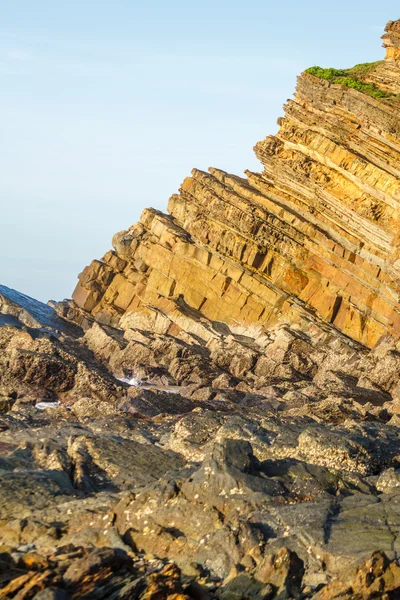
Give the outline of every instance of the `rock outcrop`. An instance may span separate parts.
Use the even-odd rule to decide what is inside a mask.
[[[339,591],[345,597],[378,597],[379,589],[391,594],[400,590],[397,560],[400,536],[399,498],[400,460],[398,393],[400,353],[384,340],[373,351],[318,327],[308,333],[280,325],[257,337],[233,334],[203,318],[193,323],[210,338],[207,344],[182,331],[177,336],[130,328],[124,331],[97,323],[92,316],[66,304],[55,308],[73,310],[84,328],[60,318],[53,308],[2,287],[0,313],[0,393],[0,598],[146,598],[197,599],[326,598]],[[136,373],[145,383],[123,383],[114,377]]]
[[[211,168],[209,174],[195,170],[169,202],[169,215],[148,209],[137,224],[113,238],[114,249],[82,271],[73,300],[45,305],[0,285],[0,599],[31,600],[117,599],[231,600],[400,598],[400,346],[399,295],[400,255],[399,220],[400,126],[400,21],[388,23],[384,40],[386,60],[344,71],[315,67],[300,76],[295,99],[288,102],[279,133],[257,144],[256,152],[265,168],[261,174],[247,172],[246,180]]]
[[[207,173],[195,169],[169,201],[169,216],[151,209],[144,211],[139,223],[113,237],[114,250],[84,269],[73,297],[77,306],[91,313],[99,322],[125,328],[139,325],[161,332],[191,331],[191,310],[211,321],[238,327],[269,327],[277,323],[298,323],[306,328],[310,321],[325,327],[333,327],[370,348],[387,333],[397,339],[400,333],[399,298],[399,241],[400,103],[399,21],[388,23],[384,41],[387,51],[387,59],[357,70],[361,91],[304,72],[299,78],[295,98],[287,103],[278,133],[258,143],[254,151],[264,167],[263,173],[246,172],[246,179],[213,168]],[[382,92],[382,98],[362,92],[363,83],[369,83]]]

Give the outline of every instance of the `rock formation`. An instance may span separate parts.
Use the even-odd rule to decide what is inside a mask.
[[[139,223],[113,237],[114,249],[82,271],[73,298],[78,306],[89,312],[100,322],[124,328],[140,323],[161,332],[187,330],[186,308],[190,308],[212,321],[221,321],[229,325],[269,327],[276,323],[303,323],[311,320],[332,325],[348,336],[371,348],[387,333],[397,338],[400,332],[399,301],[399,237],[400,101],[396,94],[400,91],[399,26],[397,22],[388,24],[384,39],[388,58],[365,69],[358,78],[386,91],[384,98],[376,98],[351,88],[304,73],[299,77],[295,98],[287,103],[278,134],[267,138],[254,147],[264,169],[262,173],[246,172],[246,179],[212,168],[206,173],[195,169],[169,201],[169,216],[151,209],[144,211]]]
[[[288,102],[279,133],[255,145],[264,170],[240,178],[212,168],[208,174],[195,170],[169,202],[169,216],[148,208],[139,223],[113,237],[114,249],[82,271],[72,300],[45,305],[0,285],[0,600],[140,599],[144,600],[339,599],[396,598],[400,596],[400,331],[399,310],[400,240],[399,236],[400,108],[400,21],[388,23],[384,37],[386,60],[345,70],[312,68],[300,76],[295,99]]]

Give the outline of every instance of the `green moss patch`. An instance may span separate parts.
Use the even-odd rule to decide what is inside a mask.
[[[333,68],[323,68],[315,65],[304,72],[319,78],[354,89],[375,98],[390,98],[395,95],[384,91],[380,89],[374,84],[363,81],[363,79],[379,65],[381,61],[378,62],[359,64],[347,70],[341,70]]]

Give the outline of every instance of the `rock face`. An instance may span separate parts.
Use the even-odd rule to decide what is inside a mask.
[[[386,50],[386,59],[389,61],[400,61],[400,25],[399,21],[390,21],[387,25],[385,29],[385,33],[383,37],[384,43]]]
[[[264,166],[263,174],[247,173],[247,180],[211,168],[210,173],[195,171],[169,203],[170,216],[146,209],[139,224],[113,237],[114,249],[83,271],[72,300],[46,305],[0,285],[0,599],[37,600],[111,599],[230,600],[400,598],[400,396],[398,178],[400,170],[399,116],[400,22],[389,22],[384,38],[387,60],[354,68],[343,84],[343,71],[312,69],[321,78],[305,72],[299,79],[295,100],[289,102],[278,134],[256,145],[256,152]]]
[[[41,402],[61,402],[70,406],[81,399],[94,400],[99,404],[111,406],[119,398],[124,397],[125,389],[95,357],[92,352],[77,340],[84,334],[81,328],[60,318],[52,308],[4,286],[0,286],[0,407],[10,406],[17,401],[35,405]]]
[[[311,321],[335,327],[351,338],[372,348],[383,335],[399,336],[399,238],[400,100],[395,94],[400,93],[399,21],[388,23],[384,41],[387,51],[386,60],[370,65],[360,77],[388,93],[382,98],[375,98],[345,85],[335,84],[306,73],[299,77],[295,98],[287,103],[278,134],[266,138],[254,147],[264,169],[262,173],[246,172],[246,179],[213,168],[207,173],[196,170],[183,183],[179,193],[169,198],[169,216],[151,209],[145,210],[139,223],[113,237],[114,250],[84,269],[73,297],[76,304],[93,315],[100,322],[124,328],[140,325],[161,332],[188,331],[191,309],[211,321],[220,321],[232,326],[270,326],[277,323],[299,323],[305,326]]]

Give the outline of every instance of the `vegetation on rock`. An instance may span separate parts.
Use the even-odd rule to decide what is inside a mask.
[[[363,78],[365,77],[379,65],[384,61],[378,61],[370,63],[364,63],[356,65],[352,68],[344,70],[333,68],[323,68],[319,66],[314,66],[306,69],[306,73],[325,80],[351,88],[366,94],[374,98],[389,98],[394,97],[392,93],[384,91],[372,83],[364,81]]]

